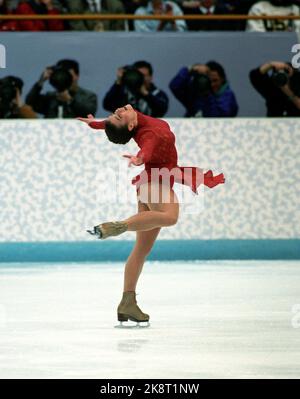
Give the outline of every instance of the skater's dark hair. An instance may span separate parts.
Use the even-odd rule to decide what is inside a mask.
[[[128,143],[135,133],[135,129],[129,130],[127,126],[122,126],[118,127],[109,121],[105,121],[105,132],[108,138],[108,140],[116,144],[124,144]]]

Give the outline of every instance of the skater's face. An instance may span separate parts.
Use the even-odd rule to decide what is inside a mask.
[[[117,127],[122,127],[127,126],[130,131],[137,125],[137,115],[133,108],[130,104],[127,104],[127,105],[121,108],[116,109],[114,113],[109,116],[108,119],[111,123]]]

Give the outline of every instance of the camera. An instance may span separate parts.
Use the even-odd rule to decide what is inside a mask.
[[[191,77],[189,85],[190,91],[191,94],[197,97],[198,96],[202,96],[206,95],[211,92],[211,82],[208,76],[208,75],[194,71],[191,73]]]
[[[58,93],[64,92],[65,90],[69,90],[73,82],[73,78],[69,70],[60,66],[55,65],[55,66],[50,67],[49,69],[51,69],[52,73],[49,79],[49,83],[55,88]]]
[[[144,83],[144,76],[139,70],[132,66],[123,66],[124,72],[121,80],[121,84],[125,86],[128,90],[135,94],[138,94],[141,88],[141,87]]]
[[[6,118],[13,117],[17,112],[17,106],[16,102],[17,94],[17,89],[21,93],[23,86],[23,82],[20,78],[12,76],[7,76],[7,77],[0,79],[0,118]]]
[[[284,86],[288,83],[289,79],[289,75],[287,70],[285,69],[281,69],[283,70],[273,70],[271,77],[272,81],[275,86],[280,88]]]

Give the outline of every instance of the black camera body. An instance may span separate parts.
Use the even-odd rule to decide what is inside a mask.
[[[189,89],[191,94],[196,97],[199,96],[203,96],[207,95],[212,91],[211,86],[211,82],[209,76],[206,74],[200,73],[196,71],[192,71],[190,75],[191,75],[190,81],[189,84]]]
[[[141,88],[144,83],[144,76],[138,69],[133,66],[128,65],[123,67],[124,72],[121,80],[121,84],[125,86],[128,90],[135,94],[139,93]]]
[[[73,78],[69,70],[60,66],[55,65],[49,68],[52,72],[49,79],[49,83],[53,86],[58,93],[64,92],[65,90],[69,90],[72,85],[73,81]]]
[[[271,76],[272,81],[275,86],[280,88],[286,85],[289,81],[289,74],[287,70],[285,69],[280,70],[276,70],[274,69]]]

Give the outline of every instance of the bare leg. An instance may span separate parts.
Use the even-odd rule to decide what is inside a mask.
[[[122,299],[117,310],[118,316],[118,320],[122,322],[129,319],[137,322],[146,321],[148,322],[150,317],[148,314],[142,312],[138,306],[136,300],[136,293],[135,293],[137,282],[141,272],[146,258],[152,248],[162,226],[168,226],[176,223],[178,218],[179,206],[177,198],[172,189],[169,189],[170,198],[170,202],[168,203],[162,201],[146,203],[139,201],[138,214],[128,219],[124,222],[120,222],[120,224],[126,224],[131,231],[137,231],[136,244],[126,263],[124,275],[124,290]],[[147,186],[151,189],[151,183]],[[160,187],[157,185],[159,192],[160,194]]]
[[[150,199],[147,203],[150,210],[146,211],[142,211],[135,215],[123,221],[128,227],[128,231],[148,231],[157,228],[169,226],[173,225],[177,223],[179,211],[179,207],[178,200],[175,193],[172,189],[168,188],[167,194],[168,202],[163,202],[162,198],[165,193],[163,190],[161,185],[156,185],[157,193],[158,195],[156,203],[151,201],[150,192],[153,188],[153,184],[148,183],[148,199]]]
[[[158,235],[161,228],[156,228],[148,231],[137,231],[136,238],[136,243],[127,261],[125,266],[124,277],[124,292],[129,291],[135,291],[138,279],[143,267],[146,258],[148,254],[149,254]],[[148,206],[138,201],[138,209],[139,213],[146,212],[150,212]]]

